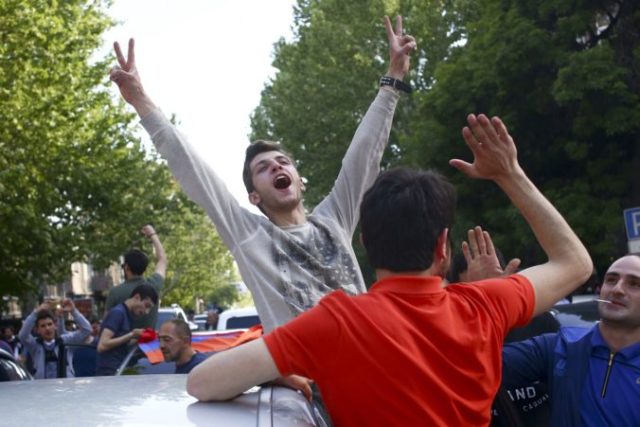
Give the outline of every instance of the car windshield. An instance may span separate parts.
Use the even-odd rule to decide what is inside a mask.
[[[226,325],[226,329],[236,329],[249,328],[260,323],[260,318],[256,315],[248,316],[230,317],[227,321]]]

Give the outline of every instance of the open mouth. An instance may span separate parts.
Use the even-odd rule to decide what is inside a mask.
[[[276,189],[284,189],[288,188],[291,184],[291,180],[287,175],[281,174],[276,177],[274,181],[274,185]]]

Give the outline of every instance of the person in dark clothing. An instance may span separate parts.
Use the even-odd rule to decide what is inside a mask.
[[[158,334],[160,345],[165,361],[173,361],[177,364],[175,373],[188,373],[196,366],[207,358],[207,356],[194,350],[191,345],[192,335],[188,324],[182,320],[178,319],[171,319],[162,324]]]
[[[134,288],[127,300],[111,309],[103,321],[97,348],[98,349],[96,375],[114,375],[127,354],[131,344],[135,344],[144,330],[140,328],[133,328],[133,320],[149,313],[153,307],[158,304],[158,294],[153,286],[146,284],[142,284]]]
[[[521,263],[517,258],[512,260],[505,266],[504,258],[499,249],[494,247],[490,234],[479,226],[467,232],[468,241],[462,242],[462,252],[453,256],[450,270],[447,276],[450,282],[460,282],[471,281],[500,276],[506,276],[515,272]],[[546,385],[539,381],[523,384],[516,387],[507,388],[502,385],[498,391],[492,409],[492,426],[507,426],[512,427],[545,425],[550,413],[549,398]],[[547,311],[532,318],[530,322],[524,326],[512,329],[505,338],[505,343],[519,341],[543,334],[555,332],[559,329],[559,324],[552,313]]]

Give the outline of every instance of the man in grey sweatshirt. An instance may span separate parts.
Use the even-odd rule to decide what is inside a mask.
[[[381,88],[359,126],[343,160],[341,170],[329,195],[307,215],[304,208],[302,196],[304,185],[291,157],[273,143],[260,142],[248,147],[244,174],[250,202],[259,207],[266,216],[256,215],[241,207],[218,176],[155,105],[144,91],[135,63],[134,42],[130,40],[126,60],[117,42],[114,46],[119,64],[111,71],[110,78],[117,84],[124,99],[135,108],[155,146],[188,196],[203,208],[212,219],[219,234],[234,256],[245,284],[250,289],[265,331],[269,331],[317,304],[322,296],[338,288],[351,295],[364,292],[366,288],[351,245],[351,240],[358,221],[358,209],[363,195],[379,173],[379,164],[388,139],[399,90],[411,91],[402,80],[409,69],[409,53],[417,47],[414,38],[403,34],[401,17],[397,18],[395,30],[386,16],[385,25],[390,47],[390,63],[387,74],[381,81]]]

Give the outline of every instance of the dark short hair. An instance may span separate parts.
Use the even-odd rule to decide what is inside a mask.
[[[55,325],[56,319],[56,318],[52,311],[48,310],[41,310],[37,312],[36,321],[36,327],[38,327],[41,320],[47,319],[51,319],[54,323]]]
[[[192,339],[192,334],[188,323],[181,319],[171,319],[166,322],[173,324],[178,335],[184,338],[188,338],[187,339],[190,344]]]
[[[256,140],[247,147],[245,154],[245,158],[243,168],[243,181],[248,194],[249,193],[253,192],[254,188],[252,180],[252,174],[250,168],[251,161],[259,154],[271,151],[277,151],[288,157],[293,161],[292,156],[287,152],[283,148],[279,143],[271,141],[260,140]]]
[[[381,174],[370,189],[365,193],[360,209],[362,238],[371,267],[387,269],[396,272],[427,270],[433,264],[433,255],[437,240],[444,229],[452,227],[455,215],[456,195],[453,185],[442,175],[434,171],[413,170],[406,168],[396,168]]]
[[[142,284],[135,287],[130,294],[130,299],[136,295],[140,295],[141,300],[148,298],[156,305],[158,304],[158,294],[155,288],[148,284]]]
[[[460,274],[466,272],[468,266],[465,258],[463,253],[459,252],[454,254],[452,258],[449,270],[447,274],[447,278],[448,282],[452,283],[456,283],[460,282]]]
[[[145,271],[149,263],[149,260],[146,254],[140,250],[136,249],[130,249],[124,256],[124,263],[128,266],[132,273],[138,275],[142,275]]]

